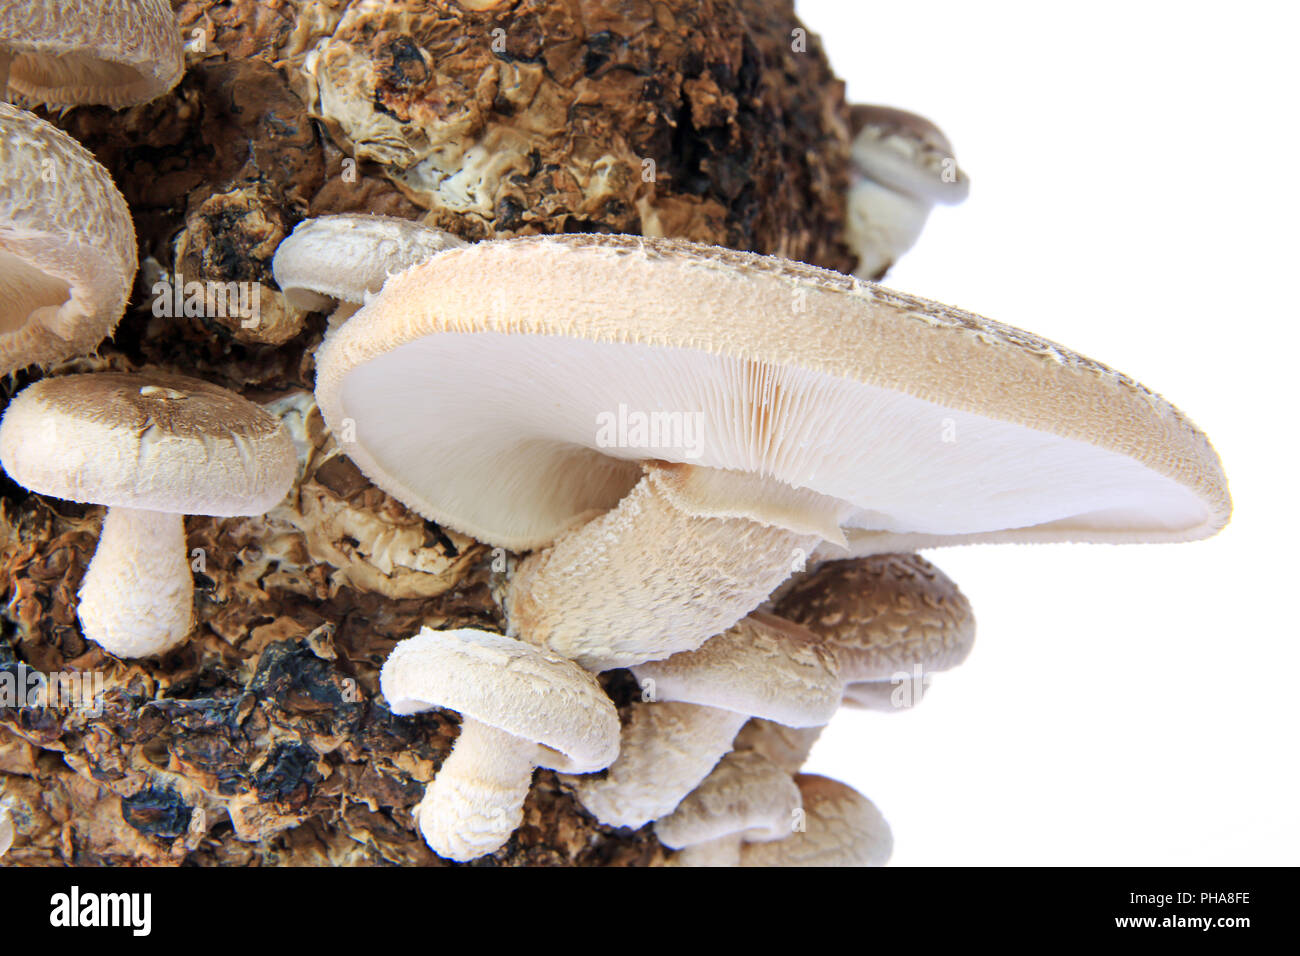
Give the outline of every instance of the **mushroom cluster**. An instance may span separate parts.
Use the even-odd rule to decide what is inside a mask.
[[[500,549],[524,552],[502,596],[510,637],[596,673],[629,668],[645,689],[645,701],[625,707],[621,749],[604,774],[566,778],[585,807],[606,825],[635,828],[662,819],[677,846],[702,842],[771,839],[772,829],[747,814],[786,803],[760,801],[737,781],[797,770],[815,736],[781,741],[787,753],[721,763],[751,717],[797,731],[825,725],[841,701],[876,710],[900,707],[898,681],[953,666],[968,654],[975,633],[969,606],[950,581],[911,550],[974,541],[1179,541],[1211,535],[1226,522],[1230,506],[1219,461],[1203,435],[1162,399],[1120,374],[1044,340],[975,316],[802,264],[677,241],[585,235],[490,241],[443,251],[388,278],[360,310],[332,330],[317,354],[317,403],[349,456],[373,482],[423,515]],[[736,829],[694,828],[683,823],[723,804],[737,809]],[[863,860],[879,858],[878,825],[859,822]],[[822,567],[789,587],[785,582],[809,561]],[[822,803],[851,816],[842,793]]]
[[[451,754],[409,774],[424,787],[412,821],[438,856],[463,863],[500,851],[523,825],[535,770],[546,768],[592,819],[609,828],[651,828],[676,865],[882,865],[893,843],[880,811],[845,784],[801,772],[820,731],[843,705],[893,713],[916,704],[931,674],[959,665],[974,645],[974,615],[957,586],[915,551],[959,543],[1187,541],[1216,533],[1231,513],[1226,481],[1211,444],[1176,408],[1124,375],[1024,331],[802,262],[679,239],[583,232],[465,241],[506,208],[466,205],[475,228],[451,234],[456,184],[494,156],[477,145],[457,157],[414,135],[394,138],[395,72],[361,102],[337,94],[344,79],[381,82],[356,65],[373,5],[355,4],[300,58],[314,115],[418,196],[437,195],[444,205],[421,222],[370,213],[308,217],[277,245],[269,269],[291,309],[324,313],[301,362],[340,460],[421,518],[491,549],[496,620],[425,616],[387,651],[377,684],[395,726],[419,727],[415,715],[446,711],[460,716]],[[117,658],[153,657],[178,649],[195,630],[195,586],[184,516],[261,516],[302,491],[299,458],[283,419],[301,414],[306,391],[260,403],[203,379],[155,367],[86,372],[50,365],[95,350],[124,314],[139,256],[130,212],[107,172],[78,142],[28,111],[0,104],[0,372],[35,366],[41,377],[13,397],[0,424],[0,461],[10,478],[34,493],[108,509],[77,594],[80,634]],[[54,18],[41,2],[0,10],[0,89],[45,105],[141,103],[171,88],[183,72],[179,33],[166,2],[109,0],[83,23]],[[857,109],[847,235],[863,278],[879,277],[916,239],[933,204],[961,201],[968,185],[943,134],[925,120],[890,108]],[[693,89],[698,118],[740,108],[701,80]],[[529,173],[500,169],[491,175],[493,194]],[[646,203],[646,230],[664,228],[664,212]],[[392,581],[372,587],[395,605],[404,592]],[[312,557],[344,561],[333,538]],[[399,141],[419,155],[376,155]],[[386,544],[367,540],[353,551],[385,554]]]

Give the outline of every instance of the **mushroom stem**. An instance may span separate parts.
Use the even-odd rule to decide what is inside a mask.
[[[633,703],[628,723],[624,726],[620,754],[603,777],[587,776],[563,778],[573,785],[581,804],[604,824],[637,828],[672,812],[686,795],[694,790],[728,751],[748,716],[717,708],[679,702]]]
[[[689,510],[692,491],[683,489],[683,469],[650,463],[643,477],[615,508],[559,538],[553,546],[528,556],[512,579],[506,606],[512,633],[598,672],[664,658],[700,647],[709,637],[722,633],[755,609],[810,555],[823,536],[805,528],[798,531],[745,517],[705,515]],[[753,514],[775,514],[789,503],[754,501]],[[592,626],[591,621],[606,621],[608,626]]]
[[[181,515],[111,506],[105,516],[98,545],[80,586],[78,613],[84,636],[118,657],[144,657],[166,652],[184,640],[191,627],[193,614],[193,578],[187,561],[184,519]]]
[[[539,756],[539,745],[464,716],[459,737],[418,807],[419,828],[431,849],[440,856],[462,863],[500,849],[522,822],[522,809]]]

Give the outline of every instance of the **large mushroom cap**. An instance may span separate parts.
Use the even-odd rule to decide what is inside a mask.
[[[543,547],[574,524],[615,506],[642,474],[636,460],[653,458],[777,480],[831,500],[854,553],[915,549],[896,542],[914,535],[942,541],[1171,541],[1207,537],[1228,521],[1227,482],[1208,440],[1171,405],[1127,377],[1043,339],[973,315],[798,263],[673,240],[583,235],[491,241],[444,253],[389,280],[381,293],[328,339],[318,355],[317,397],[328,424],[357,438],[345,451],[374,482],[421,513],[493,544],[514,548]],[[661,440],[608,442],[611,419],[662,414]]]
[[[9,90],[27,98],[54,107],[101,103],[115,108],[151,100],[174,87],[184,70],[182,39],[169,3],[164,0],[97,0],[91,3],[65,0],[24,0],[0,5],[0,58],[11,58],[8,81]]]
[[[290,489],[297,466],[292,443],[281,423],[258,406],[225,389],[199,380],[171,374],[105,372],[44,379],[25,389],[10,404],[0,425],[0,459],[13,480],[34,491],[72,501],[169,513],[223,516],[261,514],[276,504]]]
[[[886,682],[918,665],[927,672],[947,670],[960,664],[969,653],[975,638],[975,619],[968,600],[942,571],[918,555],[892,554],[825,563],[786,592],[773,608],[774,614],[803,626],[833,647],[845,683]]]
[[[366,295],[379,291],[390,273],[399,272],[425,260],[437,252],[465,246],[466,242],[446,232],[411,221],[386,216],[345,214],[320,217],[304,221],[278,246],[273,261],[274,278],[291,305],[306,309],[321,309],[331,300],[360,304]]]
[[[652,681],[658,699],[690,703],[770,719],[795,728],[828,723],[838,707],[842,684],[834,657],[808,631],[758,611],[695,650],[679,653],[665,659],[636,665],[631,668],[640,682]]]
[[[114,329],[125,307],[137,265],[135,234],[129,209],[105,169],[77,141],[30,113],[0,102],[0,120],[5,130],[0,139],[0,374],[35,363],[54,362],[93,350]]]
[[[554,753],[539,765],[574,773],[588,773],[608,766],[617,756],[620,726],[616,710],[593,677],[568,660],[499,634],[472,629],[437,631],[425,628],[419,634],[397,644],[381,669],[381,688],[393,714],[405,715],[440,707],[455,711],[505,733],[534,742]]]

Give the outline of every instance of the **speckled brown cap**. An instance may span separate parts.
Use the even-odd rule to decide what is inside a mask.
[[[261,514],[279,502],[291,486],[297,467],[291,440],[280,422],[256,405],[227,390],[199,380],[171,374],[106,372],[49,378],[28,387],[11,402],[0,424],[0,462],[15,481],[31,490],[67,500],[150,511],[222,516]]]
[[[887,681],[920,665],[926,672],[947,670],[960,664],[969,653],[975,638],[975,619],[968,600],[942,571],[918,555],[892,554],[825,563],[785,593],[773,609],[775,614],[805,627],[832,647],[845,683]]]
[[[8,91],[51,107],[100,104],[116,108],[153,99],[175,86],[184,70],[182,41],[170,4],[163,0],[98,0],[89,3],[64,0],[25,0],[0,4],[0,59],[9,60]]]

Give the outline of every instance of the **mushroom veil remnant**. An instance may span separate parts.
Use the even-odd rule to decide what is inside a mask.
[[[506,601],[512,632],[595,671],[622,667],[696,648],[759,606],[811,553],[848,557],[970,541],[1181,541],[1209,536],[1225,524],[1231,507],[1219,460],[1204,436],[1171,405],[1125,376],[1040,338],[967,313],[794,262],[679,241],[603,235],[570,235],[483,242],[443,253],[393,278],[318,351],[316,393],[323,415],[353,461],[376,484],[426,517],[502,548],[535,551],[520,564]]]
[[[340,323],[361,306],[366,296],[378,292],[389,275],[422,262],[438,252],[467,245],[464,241],[444,231],[394,217],[346,214],[319,217],[301,222],[277,248],[272,265],[274,277],[290,304],[300,309],[316,311],[334,307],[331,324]]]
[[[293,446],[281,423],[254,404],[216,385],[172,374],[107,372],[48,378],[31,385],[13,399],[0,422],[0,461],[12,479],[32,491],[72,501],[108,506],[98,546],[80,587],[78,613],[85,636],[116,656],[139,657],[163,653],[183,640],[191,627],[193,583],[183,521],[185,514],[227,516],[262,514],[289,491],[297,467]]]
[[[184,70],[181,36],[169,3],[164,0],[100,0],[70,3],[57,0],[24,0],[0,4],[0,94],[7,92],[55,107],[95,103],[117,108],[154,99],[175,86]]]
[[[619,751],[619,723],[615,708],[593,677],[569,661],[502,635],[473,629],[434,631],[427,628],[396,646],[382,667],[381,686],[393,714],[406,715],[443,707],[462,714],[461,733],[417,810],[419,827],[430,847],[440,856],[465,862],[500,848],[519,825],[534,768],[541,766],[585,775],[610,765]]]

